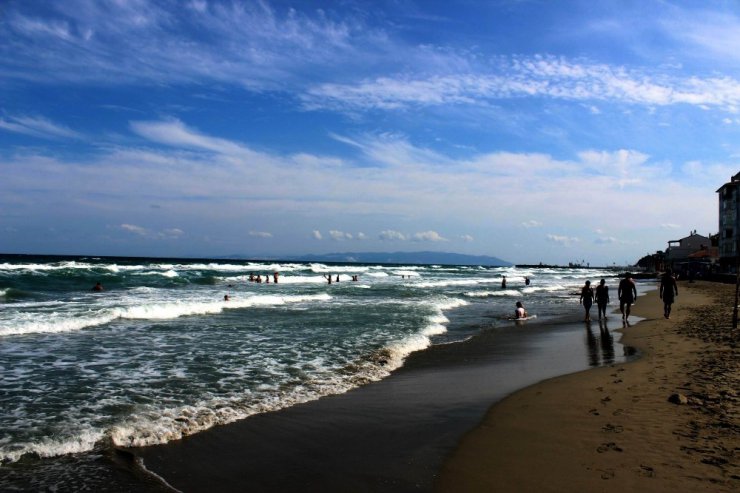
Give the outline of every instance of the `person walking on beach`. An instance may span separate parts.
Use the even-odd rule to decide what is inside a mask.
[[[515,317],[516,319],[520,319],[527,318],[528,314],[523,305],[521,301],[517,301],[516,304]]]
[[[663,301],[664,305],[664,316],[667,320],[670,318],[671,308],[675,298],[678,294],[677,283],[672,274],[672,269],[668,268],[661,279],[660,288],[660,297]]]
[[[606,306],[609,302],[609,296],[608,287],[605,283],[605,279],[601,278],[599,285],[595,288],[595,300],[597,304],[598,312],[598,319],[601,320],[603,313],[603,318],[606,319]]]
[[[581,291],[579,303],[583,305],[585,310],[585,321],[590,321],[590,310],[592,306],[594,298],[594,291],[592,287],[591,289],[591,284],[590,280],[587,280]]]
[[[624,278],[620,281],[618,289],[618,297],[620,301],[620,310],[622,314],[622,320],[627,321],[629,317],[631,309],[631,306],[634,302],[637,296],[636,286],[634,282],[631,278],[631,273],[626,273]]]

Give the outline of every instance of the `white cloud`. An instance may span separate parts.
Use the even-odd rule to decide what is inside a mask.
[[[349,15],[339,19],[318,8],[277,8],[266,2],[190,2],[185,6],[170,2],[92,2],[85,0],[67,0],[42,11],[22,2],[4,10],[4,28],[0,33],[0,54],[9,68],[4,75],[22,79],[118,84],[122,82],[189,83],[196,81],[226,82],[253,89],[279,89],[312,69],[330,70],[338,64],[349,64],[361,69],[371,52],[390,49],[385,35]]]
[[[494,103],[499,100],[525,97],[584,102],[595,112],[599,109],[591,103],[598,101],[631,105],[662,106],[685,104],[695,106],[717,107],[729,111],[740,105],[740,81],[730,76],[685,77],[603,64],[570,60],[564,57],[538,56],[513,58],[500,65],[499,72],[461,73],[423,77],[405,75],[396,77],[385,76],[348,83],[323,83],[310,88],[303,97],[306,107],[340,110],[363,110],[370,109],[393,110],[419,106],[429,106]]]
[[[560,235],[548,234],[546,237],[548,241],[554,243],[565,246],[569,246],[580,241],[577,237],[569,237]]]
[[[163,230],[159,235],[165,238],[178,238],[184,234],[184,231],[178,228],[171,228]]]
[[[82,139],[83,135],[63,125],[57,124],[43,117],[38,117],[17,116],[6,119],[0,118],[0,128],[11,132],[23,134],[41,138],[58,140],[59,139]]]
[[[228,155],[238,156],[248,160],[256,154],[246,147],[228,140],[204,135],[193,129],[189,128],[177,119],[163,121],[136,121],[130,122],[131,129],[137,134],[151,141],[176,147],[193,148]]]
[[[682,227],[680,225],[673,223],[663,223],[659,226],[662,228],[665,229],[674,230],[679,229]]]
[[[465,242],[472,242],[474,241],[474,237],[470,235],[466,234],[460,236],[460,239]]]
[[[379,235],[379,239],[385,241],[406,241],[406,236],[398,231],[390,230],[383,230]]]
[[[273,237],[272,233],[268,232],[256,231],[249,231],[249,236],[260,238],[271,238]]]
[[[441,242],[450,241],[440,235],[435,231],[430,230],[428,231],[415,233],[412,237],[413,241],[422,242]]]
[[[594,243],[599,244],[612,244],[620,242],[617,238],[609,236],[604,236],[598,238],[594,240]]]
[[[121,223],[120,228],[126,231],[142,236],[146,236],[150,233],[147,229],[140,226],[129,224],[122,224]]]
[[[522,227],[529,229],[530,228],[534,228],[541,227],[542,223],[538,221],[534,220],[529,220],[521,223]]]
[[[350,233],[348,233],[336,230],[330,230],[329,233],[330,236],[333,240],[338,241],[349,240],[353,239],[353,235]]]
[[[184,235],[184,231],[178,228],[169,228],[159,231],[150,230],[150,229],[136,225],[130,224],[121,224],[120,228],[125,231],[132,233],[145,238],[154,239],[176,239]]]
[[[321,233],[317,230],[313,230],[312,233],[312,237],[317,240],[322,240],[323,238]]]

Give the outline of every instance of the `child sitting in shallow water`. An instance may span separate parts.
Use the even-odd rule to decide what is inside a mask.
[[[526,318],[528,315],[526,311],[523,306],[522,302],[518,301],[516,303],[515,318],[519,319],[520,318]]]

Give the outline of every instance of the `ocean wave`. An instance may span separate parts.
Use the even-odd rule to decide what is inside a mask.
[[[501,297],[510,297],[521,296],[523,293],[517,290],[508,289],[506,290],[493,290],[470,291],[463,293],[464,296],[474,298]]]
[[[317,399],[324,396],[339,394],[369,382],[381,380],[403,365],[404,359],[414,352],[428,348],[431,344],[431,336],[443,333],[447,330],[445,324],[449,322],[443,311],[467,305],[466,301],[458,299],[443,299],[432,303],[435,312],[428,317],[428,323],[420,333],[410,335],[367,357],[361,359],[339,373],[302,383],[300,388],[284,392],[271,392],[256,401],[252,399],[221,399],[204,401],[196,405],[138,414],[112,429],[109,435],[117,446],[136,447],[161,444],[203,431],[217,425],[227,424],[255,414],[274,411]]]
[[[86,452],[92,450],[96,444],[105,438],[105,431],[90,429],[78,433],[72,436],[64,437],[47,438],[42,439],[37,442],[30,442],[16,443],[12,445],[0,445],[0,464],[15,462],[25,455],[33,455],[43,458]]]
[[[115,307],[103,308],[92,314],[82,315],[73,312],[63,313],[58,312],[46,313],[41,316],[37,313],[20,313],[13,317],[0,321],[0,336],[18,335],[36,333],[50,333],[69,332],[106,324],[118,319],[147,320],[165,320],[188,316],[216,314],[228,309],[249,308],[259,306],[274,306],[311,301],[327,301],[331,299],[330,295],[323,293],[315,295],[253,295],[242,298],[233,298],[229,301],[194,302],[190,301],[146,304],[126,307]]]
[[[383,379],[402,365],[406,357],[413,352],[427,348],[431,343],[430,337],[445,331],[448,320],[443,312],[469,304],[465,300],[442,297],[426,303],[431,309],[426,324],[419,333],[410,334],[395,342],[390,342],[383,348],[361,357],[344,367],[333,368],[320,358],[312,364],[318,372],[293,388],[285,389],[282,385],[262,386],[259,392],[249,391],[240,394],[206,398],[193,403],[161,408],[154,404],[139,405],[133,413],[104,429],[98,429],[83,424],[74,436],[42,438],[35,442],[17,442],[13,444],[0,444],[0,462],[12,462],[28,454],[44,457],[91,451],[99,444],[109,441],[119,447],[136,447],[167,443],[220,425],[224,425],[256,414],[274,411],[317,399],[327,395],[339,394],[365,384]],[[312,295],[276,297],[270,296],[245,300],[244,303],[270,303],[330,300],[330,295]],[[140,314],[130,313],[134,317]]]

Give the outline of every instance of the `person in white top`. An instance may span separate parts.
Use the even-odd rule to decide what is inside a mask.
[[[517,301],[516,304],[515,318],[519,319],[520,318],[527,318],[528,315],[526,311],[523,306],[522,301]]]

